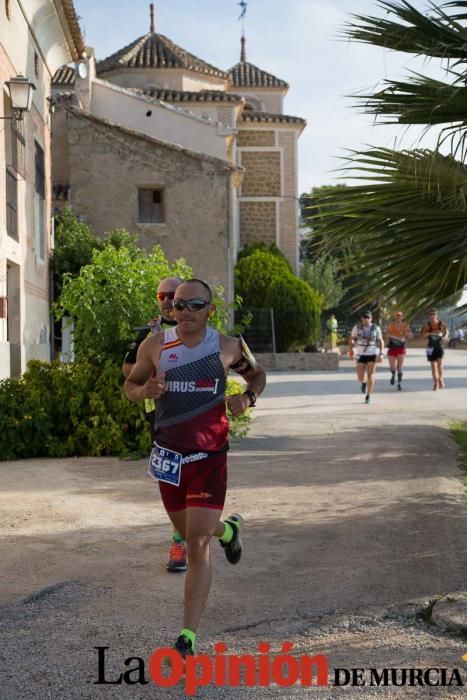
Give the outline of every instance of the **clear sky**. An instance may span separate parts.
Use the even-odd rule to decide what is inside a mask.
[[[336,174],[332,171],[341,164],[337,157],[345,155],[345,149],[358,149],[365,145],[392,146],[404,136],[403,144],[409,147],[415,144],[420,131],[413,128],[407,132],[396,126],[374,126],[372,116],[362,114],[353,107],[354,101],[345,96],[360,91],[374,90],[384,78],[396,78],[406,74],[408,69],[439,76],[436,62],[422,64],[410,56],[338,39],[338,33],[351,14],[383,14],[374,0],[249,0],[245,21],[248,61],[288,82],[290,89],[285,101],[284,113],[305,117],[308,124],[299,141],[299,186],[301,192],[309,191],[311,187],[336,182]],[[192,53],[222,69],[227,69],[239,61],[241,28],[239,0],[154,0],[156,8],[156,30]],[[74,0],[87,45],[94,47],[98,59],[104,58],[149,31],[149,2],[145,0]],[[412,4],[419,9],[426,8],[428,3],[420,0],[412,0]]]

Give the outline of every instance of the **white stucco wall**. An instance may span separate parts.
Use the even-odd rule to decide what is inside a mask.
[[[220,90],[224,91],[226,88],[226,82],[219,78],[201,73],[193,73],[179,69],[174,69],[166,68],[162,69],[154,68],[124,68],[100,74],[99,78],[123,87],[130,87],[143,89],[150,85],[154,85],[166,89],[195,91],[204,90]]]
[[[20,371],[25,371],[28,359],[50,359],[49,279],[49,263],[51,223],[50,195],[51,191],[50,134],[50,119],[47,98],[50,94],[51,78],[58,67],[73,59],[53,0],[10,0],[10,19],[6,15],[4,2],[0,2],[0,116],[4,116],[4,97],[7,93],[5,81],[21,73],[33,81],[36,87],[31,110],[24,118],[25,150],[25,177],[16,174],[18,181],[18,241],[7,235],[5,206],[0,206],[0,296],[7,296],[7,265],[16,271],[10,277],[10,287],[14,287],[14,302],[9,304],[9,327],[14,326],[14,341],[10,344],[7,335],[8,319],[0,319],[0,378],[10,376],[10,352],[13,344],[15,356],[20,362]],[[38,260],[35,236],[34,203],[35,177],[34,157],[35,141],[44,149],[46,190],[44,222],[45,255],[43,260]],[[3,132],[0,136],[0,201],[6,203],[5,152],[5,140]],[[0,121],[3,128],[9,128],[10,121]],[[35,53],[37,57],[38,75],[35,71]]]
[[[158,139],[213,156],[224,159],[226,155],[226,138],[218,133],[218,124],[186,114],[185,110],[155,101],[132,95],[123,89],[104,81],[96,80],[92,85],[92,95],[90,111],[97,116]],[[151,116],[146,116],[148,111],[152,112]]]

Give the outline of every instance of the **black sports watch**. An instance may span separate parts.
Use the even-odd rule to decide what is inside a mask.
[[[242,394],[248,396],[249,400],[249,407],[254,407],[256,404],[256,393],[251,390],[247,390]]]

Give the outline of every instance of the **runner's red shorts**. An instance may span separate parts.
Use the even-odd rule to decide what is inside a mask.
[[[402,347],[395,347],[397,348],[392,348],[388,349],[388,356],[402,356],[406,354],[406,348]]]
[[[225,453],[190,463],[183,464],[180,482],[178,486],[159,481],[160,492],[164,506],[167,512],[173,512],[180,511],[188,507],[197,507],[214,509],[222,511],[224,505],[227,486],[227,453]]]

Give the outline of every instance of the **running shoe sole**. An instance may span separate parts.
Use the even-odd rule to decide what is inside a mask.
[[[187,570],[187,564],[172,564],[169,562],[166,567],[166,570],[170,572],[183,572]]]
[[[225,555],[230,564],[234,565],[238,563],[242,555],[243,547],[241,536],[241,530],[244,520],[242,516],[238,514],[234,514],[225,519],[226,521],[234,527],[236,531],[232,540],[226,544],[220,540],[221,545],[224,549]],[[232,544],[236,545],[234,551],[232,551]]]

